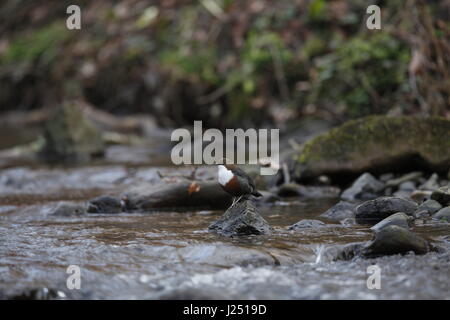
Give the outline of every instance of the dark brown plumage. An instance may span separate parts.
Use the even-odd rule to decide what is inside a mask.
[[[239,197],[237,200],[233,201],[233,205],[241,199],[242,197],[252,195],[256,197],[263,196],[257,190],[252,178],[241,169],[233,164],[225,164],[219,166],[218,177],[219,183],[224,190],[225,191],[234,197]]]

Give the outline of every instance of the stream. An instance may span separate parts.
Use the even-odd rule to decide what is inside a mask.
[[[432,252],[420,257],[413,254],[389,256],[375,259],[356,258],[350,261],[332,261],[322,254],[327,247],[370,240],[373,234],[367,226],[337,224],[321,219],[319,215],[336,203],[339,199],[289,199],[271,204],[262,204],[258,207],[262,215],[274,229],[271,235],[228,238],[208,231],[208,226],[220,217],[224,210],[105,214],[88,214],[67,217],[50,215],[51,210],[61,201],[81,203],[101,194],[118,194],[139,181],[151,182],[160,179],[158,173],[188,173],[190,168],[156,167],[130,167],[118,164],[71,168],[15,167],[0,170],[0,296],[4,298],[105,299],[346,299],[447,299],[450,291],[449,223],[429,222],[414,226],[413,231],[432,240],[446,249],[444,253]],[[367,267],[375,263],[381,268],[381,289],[368,289],[366,283],[368,276]],[[66,271],[70,265],[79,266],[81,274],[81,289],[68,289],[66,282],[70,275]],[[289,230],[288,227],[302,219],[317,219],[327,223],[324,227]],[[212,175],[215,169],[207,168],[203,173]]]

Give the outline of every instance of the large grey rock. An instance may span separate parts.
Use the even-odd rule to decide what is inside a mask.
[[[390,225],[375,232],[375,236],[373,240],[366,244],[362,252],[364,256],[368,257],[398,254],[405,254],[411,251],[417,254],[424,254],[430,251],[430,246],[427,241],[406,229],[396,225]]]
[[[409,216],[402,212],[398,212],[384,219],[375,225],[370,228],[370,229],[374,231],[378,231],[388,226],[392,225],[396,225],[404,228],[407,229],[409,228],[412,222],[413,218]]]
[[[209,230],[215,231],[229,236],[238,235],[252,235],[250,234],[262,235],[271,233],[271,228],[267,222],[261,217],[252,201],[250,200],[241,200],[233,206],[227,209],[227,210],[221,218],[209,226]]]
[[[400,117],[372,116],[350,121],[323,134],[317,136],[304,144],[294,157],[292,167],[292,176],[296,181],[312,178],[325,174],[331,177],[347,174],[359,174],[369,171],[373,172],[388,168],[403,169],[407,166],[413,169],[421,169],[425,167],[440,173],[446,173],[450,165],[450,121],[443,118],[435,117],[424,118],[404,116]]]
[[[355,217],[356,209],[357,204],[352,203],[343,201],[341,201],[335,205],[320,215],[320,216],[328,219],[333,221],[334,222],[338,222],[345,219],[349,218],[353,218]]]
[[[442,206],[449,206],[450,204],[450,186],[443,186],[445,187],[440,187],[440,188],[432,192],[431,197],[431,199],[438,201]]]
[[[442,220],[442,219],[447,221],[450,222],[450,207],[445,207],[440,210],[432,216],[433,219]]]
[[[357,200],[364,200],[373,199],[380,195],[384,188],[384,184],[378,180],[373,176],[369,173],[364,173],[354,182],[352,186],[344,191],[341,196],[342,199],[350,201]]]
[[[415,202],[406,199],[394,197],[382,197],[376,199],[367,201],[363,203],[356,208],[356,216],[355,216],[357,223],[362,223],[375,224],[384,219],[395,213],[399,212],[403,212],[408,215],[412,216],[415,211],[417,210],[418,206]]]

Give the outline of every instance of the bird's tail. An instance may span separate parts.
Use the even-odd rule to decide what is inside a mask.
[[[252,192],[252,195],[256,197],[260,197],[263,195],[261,193],[256,190]]]

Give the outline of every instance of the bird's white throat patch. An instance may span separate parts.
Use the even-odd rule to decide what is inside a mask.
[[[220,184],[224,186],[225,185],[233,178],[233,174],[231,170],[229,170],[223,165],[218,165],[218,180]]]

